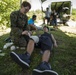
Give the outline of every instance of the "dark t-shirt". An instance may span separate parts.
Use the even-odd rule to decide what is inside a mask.
[[[38,45],[43,51],[48,50],[52,51],[51,50],[53,45],[53,43],[52,39],[51,34],[50,34],[46,32],[43,33],[45,34],[43,34],[39,37],[39,41]]]

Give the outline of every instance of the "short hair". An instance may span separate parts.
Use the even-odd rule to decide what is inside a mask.
[[[36,15],[33,15],[32,18],[36,18]]]
[[[48,6],[46,9],[49,10]]]
[[[47,28],[49,32],[49,27],[48,26],[44,26],[43,28]]]
[[[22,1],[24,2],[20,5],[24,7],[30,6],[29,7],[31,10],[31,4],[28,2],[26,1]]]

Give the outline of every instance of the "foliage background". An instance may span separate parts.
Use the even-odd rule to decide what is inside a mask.
[[[19,8],[20,5],[18,4],[20,3],[19,0],[0,0],[0,25],[3,29],[3,27],[8,27],[10,23],[10,20],[9,22],[10,19],[9,20],[10,15],[11,12]]]
[[[20,7],[20,0],[0,0],[0,26],[3,30],[4,29],[10,26],[10,13],[15,10],[18,10]],[[39,10],[35,10],[37,11],[31,11],[27,14],[29,18],[32,17],[33,14],[36,14],[37,16],[37,21],[42,20],[44,14],[41,14],[43,13]],[[72,19],[75,20],[76,20],[75,16],[76,18],[76,9],[73,9],[72,15]],[[41,0],[43,1],[45,0]],[[29,0],[29,1],[30,1],[31,0]]]

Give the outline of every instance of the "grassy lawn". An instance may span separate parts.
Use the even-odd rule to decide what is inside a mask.
[[[52,69],[58,72],[59,74],[60,75],[76,75],[76,34],[74,34],[63,32],[59,29],[55,31],[51,31],[51,33],[53,33],[56,39],[58,44],[58,48],[54,48],[53,51],[53,52],[50,58],[50,63],[52,67]],[[5,53],[5,56],[0,56],[0,75],[23,75],[21,69],[21,67],[19,66],[11,60],[10,55],[11,50],[10,49],[4,50],[3,51],[3,46],[5,43],[4,39],[5,41],[5,37],[6,39],[9,35],[9,33],[1,36],[0,37],[0,48],[2,51],[2,53]],[[33,69],[39,64],[41,60],[41,56],[42,56],[40,53],[40,49],[35,49],[32,55],[31,60],[30,68],[29,69],[24,71],[24,75],[33,75],[31,74]],[[15,50],[15,52],[19,53],[23,53],[26,51],[24,50]],[[42,33],[42,31],[39,31],[39,33]]]

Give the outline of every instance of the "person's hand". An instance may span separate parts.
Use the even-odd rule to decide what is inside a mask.
[[[31,36],[33,34],[30,30],[29,32]]]
[[[58,47],[58,46],[55,42],[54,47]]]
[[[28,35],[28,31],[24,31],[23,30],[22,35]]]

